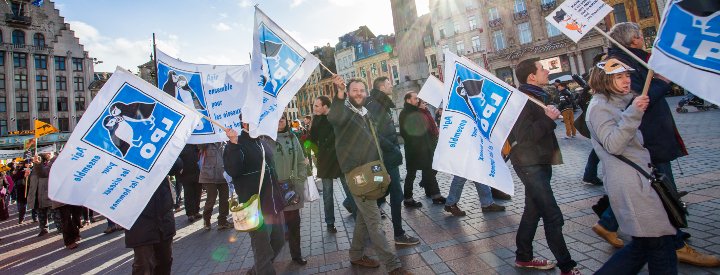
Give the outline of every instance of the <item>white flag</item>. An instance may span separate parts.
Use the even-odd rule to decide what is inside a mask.
[[[720,11],[716,2],[711,1],[705,6],[696,1],[669,1],[654,45],[653,52],[648,63],[651,69],[673,81],[692,93],[715,104],[720,104],[720,92],[717,87],[720,87]],[[712,2],[716,5],[708,4]]]
[[[426,81],[418,94],[418,97],[434,107],[439,108],[444,96],[446,95],[443,91],[444,86],[442,82],[434,76],[430,75]]]
[[[250,124],[250,134],[253,138],[264,134],[275,140],[277,134],[277,123],[285,108],[312,73],[320,61],[306,50],[260,10],[256,6],[255,13],[255,22],[253,38],[253,49],[247,95],[243,108],[243,122]]]
[[[181,61],[169,56],[157,49],[157,75],[158,85],[162,90],[228,128],[241,128],[241,123],[239,117],[245,97],[246,80],[249,72],[249,65],[241,65],[235,66],[194,64]],[[187,142],[191,144],[199,144],[226,141],[227,137],[222,129],[204,118],[199,125],[194,129],[193,134]]]
[[[446,50],[445,55],[445,77],[444,90],[446,94],[444,108],[441,118],[439,139],[434,156],[433,169],[466,178],[493,187],[511,195],[514,193],[513,182],[509,169],[502,157],[500,151],[516,120],[528,100],[526,95],[510,86],[479,66]]]
[[[118,67],[93,100],[72,133],[62,152],[54,162],[49,178],[49,196],[52,200],[69,204],[86,206],[102,214],[125,228],[131,228],[155,191],[164,179],[185,145],[195,126],[199,124],[201,119],[199,114],[145,81],[123,69]]]
[[[561,4],[552,12],[546,18],[547,21],[558,29],[576,43],[599,23],[608,14],[614,9],[601,0],[567,0]]]

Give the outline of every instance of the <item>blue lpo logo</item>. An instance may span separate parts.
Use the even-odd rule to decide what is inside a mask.
[[[699,69],[720,74],[720,2],[704,0],[677,0],[670,7],[663,22],[662,31],[654,47],[678,61]]]
[[[158,86],[167,93],[182,102],[186,105],[194,108],[205,116],[209,116],[206,100],[202,83],[202,75],[198,72],[190,72],[171,67],[161,62],[158,65]],[[201,123],[193,130],[193,135],[209,135],[214,134],[215,130],[212,124],[207,120],[203,119]]]
[[[509,97],[511,92],[500,85],[485,77],[462,64],[456,62],[456,73],[452,79],[453,83],[449,98],[447,110],[463,114],[469,117],[471,120],[476,122],[477,127],[485,138],[489,138],[493,130],[499,116]]]
[[[260,24],[259,31],[260,46],[262,58],[262,68],[263,74],[258,84],[263,87],[264,92],[273,97],[277,97],[278,94],[283,87],[293,76],[299,69],[305,59],[297,53],[294,49],[289,46],[264,24]]]
[[[126,83],[121,87],[100,116],[96,120],[82,138],[82,141],[117,158],[145,171],[150,171],[173,135],[185,116]]]

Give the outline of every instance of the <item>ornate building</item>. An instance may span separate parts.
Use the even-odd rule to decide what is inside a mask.
[[[336,92],[332,81],[332,74],[326,71],[322,66],[318,66],[311,75],[295,96],[289,105],[286,110],[290,119],[298,119],[306,115],[312,115],[312,106],[315,100],[318,96],[323,95],[333,98]],[[339,71],[336,68],[336,49],[328,45],[321,47],[317,47],[311,53],[319,58],[322,63],[334,73]]]
[[[64,132],[71,131],[83,113],[92,96],[88,86],[94,80],[93,71],[94,59],[89,57],[88,53],[60,14],[52,1],[46,1],[39,6],[32,5],[30,0],[11,0],[0,6],[0,11],[6,15],[0,25],[0,103],[0,135],[5,135],[8,131],[31,130],[33,126],[33,120],[37,119],[50,123]]]
[[[425,48],[422,40],[426,32],[426,24],[423,24],[417,15],[416,5],[415,0],[390,0],[391,4],[393,19],[393,23],[396,36],[396,43],[399,65],[400,84],[405,86],[418,88],[422,84],[429,74],[427,63],[425,56]],[[412,82],[406,84],[405,82]]]

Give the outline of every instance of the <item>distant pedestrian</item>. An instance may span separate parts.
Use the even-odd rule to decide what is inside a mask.
[[[200,144],[198,146],[200,153],[200,161],[202,164],[200,168],[199,183],[201,183],[207,192],[207,197],[205,203],[204,209],[202,214],[204,223],[204,228],[207,230],[211,229],[211,219],[216,200],[219,199],[219,211],[217,219],[217,223],[218,229],[227,229],[232,227],[228,221],[229,209],[229,190],[227,182],[223,175],[224,170],[223,161],[223,151],[225,146],[224,142],[213,142],[215,143]]]
[[[574,97],[570,91],[567,87],[567,84],[563,83],[556,79],[555,86],[558,91],[558,100],[559,98],[558,110],[560,110],[562,115],[566,130],[566,136],[563,138],[575,138],[576,133],[576,129],[574,125],[574,112],[575,106],[574,101]]]
[[[202,186],[199,182],[200,170],[199,163],[198,165],[200,152],[197,145],[193,144],[186,144],[180,154],[180,158],[183,162],[183,168],[181,172],[176,175],[176,184],[182,184],[185,197],[184,202],[185,211],[189,224],[202,218],[202,214],[200,214],[200,202],[202,191]]]

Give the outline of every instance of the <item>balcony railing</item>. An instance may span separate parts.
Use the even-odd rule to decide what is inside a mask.
[[[28,16],[18,15],[16,15],[12,13],[6,13],[6,22],[9,24],[22,25],[27,26],[31,25],[32,21],[32,18]]]
[[[491,28],[495,28],[500,27],[503,25],[502,20],[501,18],[495,18],[497,19],[490,20],[488,23],[488,24]]]
[[[516,21],[520,21],[525,20],[529,18],[529,15],[527,10],[523,10],[525,11],[515,12],[513,15],[514,20]]]
[[[548,2],[541,4],[541,10],[543,11],[547,11],[552,10],[556,7],[557,3],[556,1],[548,1]]]

